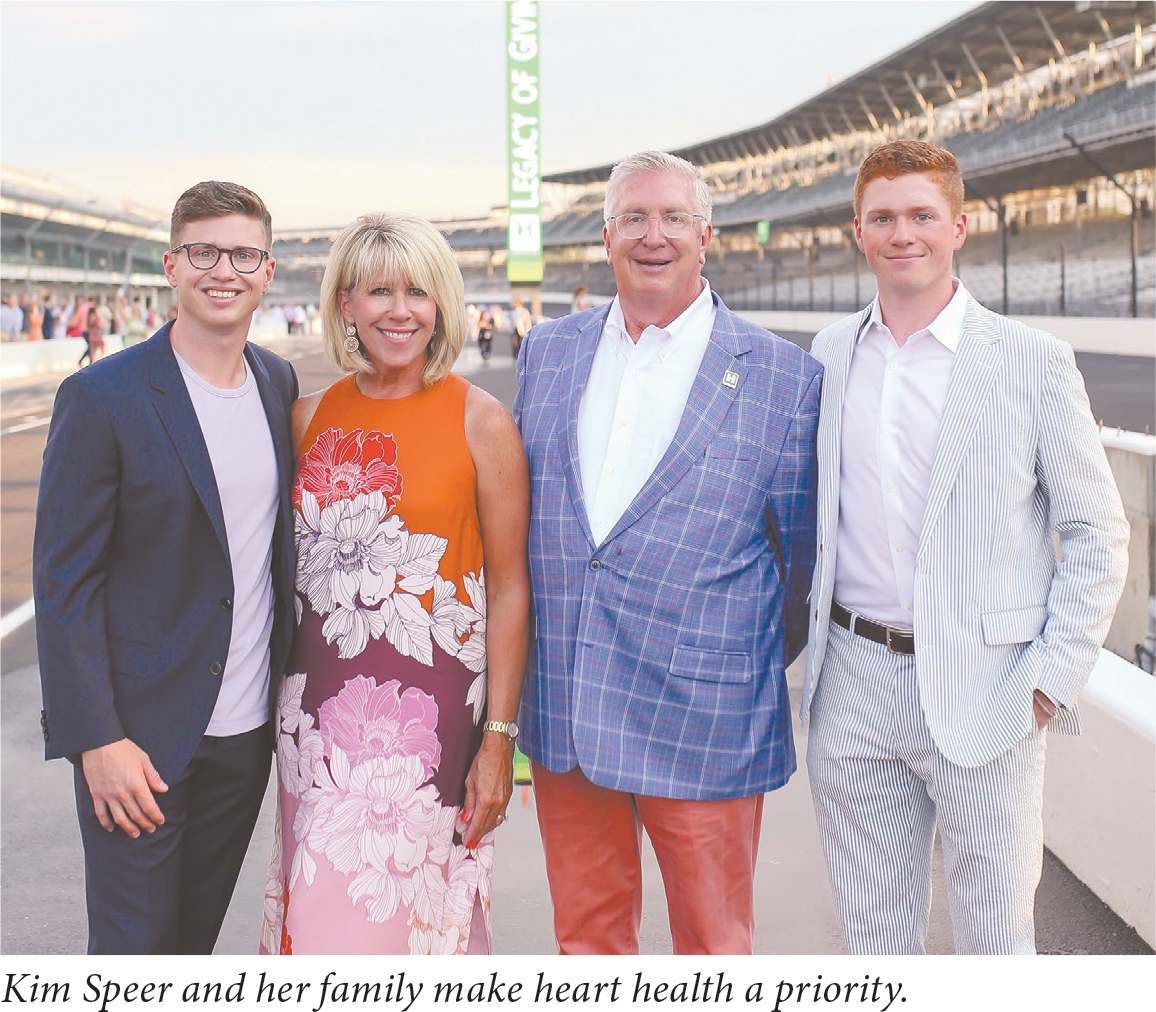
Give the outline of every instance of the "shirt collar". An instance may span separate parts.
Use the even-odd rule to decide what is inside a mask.
[[[687,308],[666,327],[651,326],[644,329],[644,334],[649,330],[656,331],[660,343],[677,340],[681,335],[700,326],[704,317],[713,310],[713,300],[709,283],[706,278],[702,278],[702,288],[699,294]],[[620,340],[634,345],[626,329],[625,322],[618,295],[613,300],[604,329]]]
[[[926,331],[948,350],[956,353],[962,334],[966,312],[968,293],[960,280],[953,277],[954,293],[949,302],[931,323],[918,334]],[[881,317],[877,295],[871,305],[869,318],[866,325],[860,331],[857,339],[860,343],[874,326],[887,329]]]

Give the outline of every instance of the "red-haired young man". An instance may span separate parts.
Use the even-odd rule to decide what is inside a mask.
[[[1075,701],[1091,672],[1123,586],[1128,528],[1069,345],[986,310],[952,274],[953,255],[967,238],[963,180],[953,154],[923,141],[899,140],[874,149],[861,165],[854,191],[855,238],[878,282],[873,304],[818,334],[812,351],[825,367],[819,434],[818,560],[812,584],[808,662],[801,714],[810,718],[808,765],[815,810],[846,943],[853,953],[923,953],[930,907],[932,846],[938,829],[944,855],[956,949],[972,953],[1034,953],[1033,904],[1042,864],[1042,802],[1045,730],[1075,731]]]

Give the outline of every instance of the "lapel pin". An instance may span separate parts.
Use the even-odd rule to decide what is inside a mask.
[[[727,370],[724,374],[722,381],[723,385],[731,389],[735,389],[738,383],[739,375],[735,372],[731,370]]]

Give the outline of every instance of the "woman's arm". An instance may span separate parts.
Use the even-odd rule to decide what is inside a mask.
[[[292,417],[292,433],[294,452],[294,460],[300,457],[302,450],[302,442],[311,421],[327,389],[327,388],[298,398],[292,405],[291,413]]]
[[[477,505],[483,544],[487,606],[486,636],[488,669],[487,686],[487,720],[506,721],[516,720],[528,650],[530,591],[527,551],[530,504],[529,471],[519,432],[508,410],[489,394],[472,385],[467,395],[465,411],[466,438],[478,477]],[[503,734],[487,730],[467,777],[463,816],[462,842],[471,847],[498,825],[512,792],[514,743]]]

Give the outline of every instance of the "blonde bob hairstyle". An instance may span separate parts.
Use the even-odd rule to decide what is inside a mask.
[[[341,232],[332,246],[322,281],[320,296],[324,346],[329,360],[343,372],[374,373],[374,366],[361,350],[350,352],[345,349],[346,331],[337,293],[366,291],[381,281],[402,281],[427,291],[437,305],[436,327],[427,349],[427,360],[422,376],[423,387],[429,388],[449,373],[465,343],[467,327],[462,276],[445,237],[426,220],[401,212],[380,212],[363,215]]]

